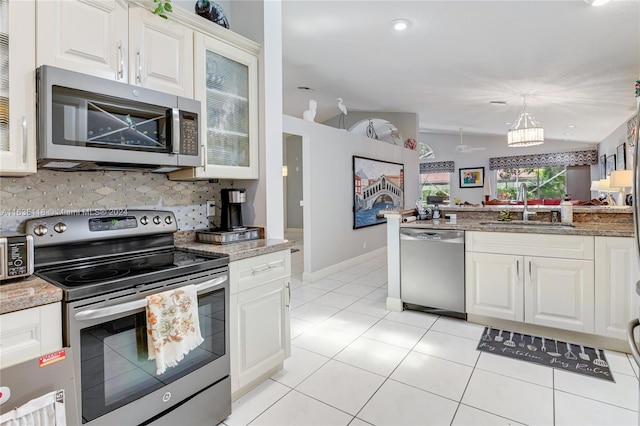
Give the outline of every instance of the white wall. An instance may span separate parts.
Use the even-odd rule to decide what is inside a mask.
[[[507,148],[507,135],[498,137],[494,136],[462,134],[462,143],[471,147],[486,147],[486,150],[464,154],[456,151],[455,146],[460,144],[460,134],[419,133],[419,141],[431,146],[435,154],[435,159],[423,162],[440,161],[455,161],[455,171],[451,176],[451,199],[458,198],[463,202],[467,202],[474,204],[481,203],[484,199],[483,188],[459,188],[459,168],[467,168],[484,167],[486,176],[491,180],[493,199],[495,196],[495,171],[489,171],[489,157],[511,156],[590,149],[597,149],[594,144],[565,141],[546,140],[544,144],[532,147],[518,148]],[[598,171],[597,164],[591,167],[592,176],[596,175]]]
[[[419,194],[419,173],[417,152],[383,142],[352,134],[343,130],[285,115],[283,115],[283,129],[286,134],[302,135],[303,155],[304,220],[304,239],[305,273],[312,273],[386,246],[386,225],[380,225],[353,230],[353,183],[352,156],[355,155],[404,164],[405,178],[405,205],[413,206]]]
[[[627,120],[623,123],[613,132],[598,145],[598,151],[599,157],[602,155],[608,156],[617,154],[617,147],[627,141]],[[627,143],[626,148],[626,169],[631,169],[633,162],[633,150]],[[594,181],[598,175],[592,175]]]

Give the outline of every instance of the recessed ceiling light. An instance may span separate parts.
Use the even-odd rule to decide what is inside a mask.
[[[573,134],[569,132],[566,132],[562,134],[565,136],[570,136]]]
[[[504,124],[510,126],[514,123],[509,122],[505,122]]]
[[[397,31],[403,31],[410,27],[410,21],[409,21],[405,19],[397,19],[392,21],[393,28]]]
[[[297,89],[302,90],[308,91],[312,91],[315,90],[311,88],[306,86],[298,86]]]
[[[572,129],[577,127],[574,125],[567,125],[568,128],[572,128]]]
[[[490,101],[489,103],[494,106],[507,106],[507,102],[505,101]]]
[[[592,6],[601,6],[609,2],[609,0],[584,0],[585,2],[586,3]]]

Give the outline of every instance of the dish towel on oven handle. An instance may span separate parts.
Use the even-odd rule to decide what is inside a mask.
[[[204,341],[200,330],[198,313],[197,290],[195,284],[182,287],[148,296],[146,309],[147,325],[148,360],[156,360],[157,375],[163,374],[167,368],[176,366],[184,357],[188,353],[197,347]]]
[[[64,401],[64,390],[62,390],[53,391],[39,397],[31,400],[23,405],[5,413],[0,416],[0,426],[66,426],[66,417]]]

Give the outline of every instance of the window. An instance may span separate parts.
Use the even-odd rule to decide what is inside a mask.
[[[527,186],[527,199],[563,199],[566,193],[566,170],[565,166],[548,166],[550,167],[532,168],[522,168],[500,169],[496,169],[497,195],[497,199],[510,200],[516,200],[518,188],[523,181]]]
[[[426,200],[427,196],[443,196],[443,203],[449,203],[450,197],[450,179],[451,173],[447,172],[423,172],[420,174],[421,184],[421,195],[423,200]]]

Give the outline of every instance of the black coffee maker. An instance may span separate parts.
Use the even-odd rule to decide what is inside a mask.
[[[229,188],[221,190],[222,211],[221,214],[221,224],[220,228],[225,231],[242,230],[247,228],[243,225],[242,212],[242,205],[246,200],[246,193],[245,189]]]

